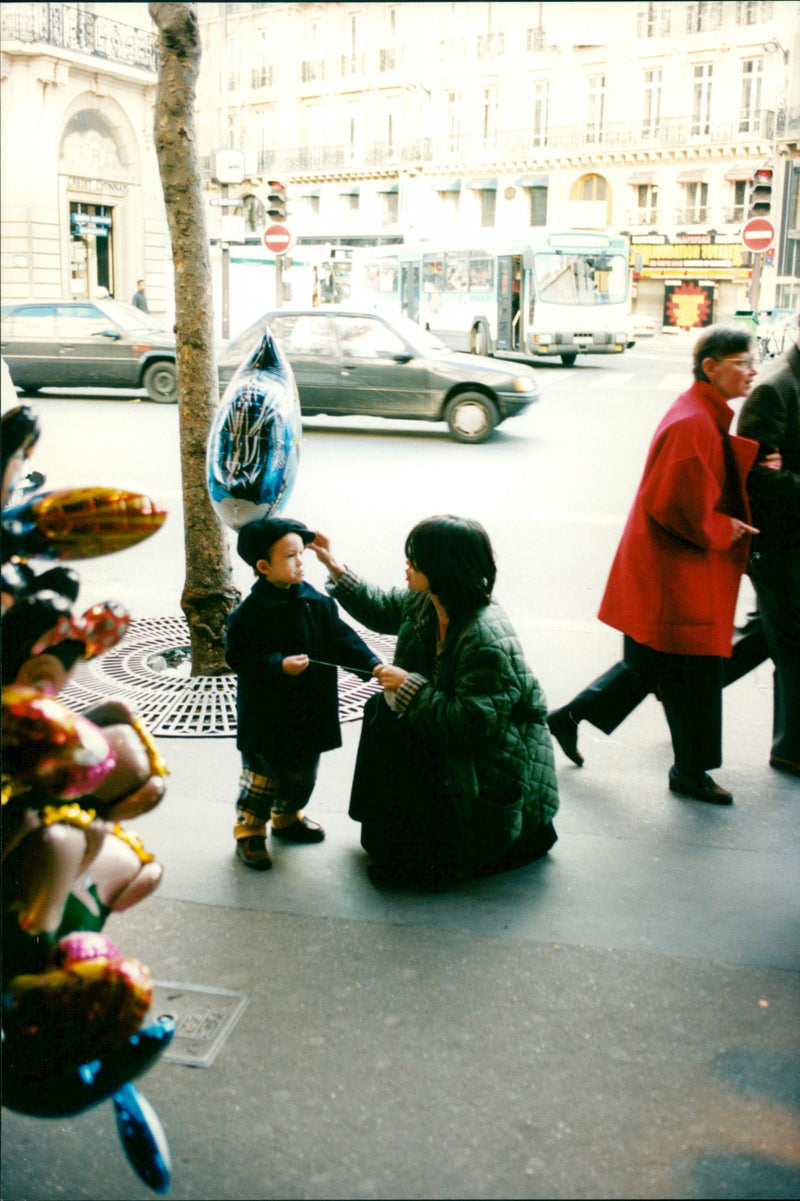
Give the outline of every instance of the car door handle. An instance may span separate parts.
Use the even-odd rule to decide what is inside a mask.
[[[62,355],[73,351],[75,346],[63,346],[63,345],[59,347],[59,354]]]
[[[340,377],[347,377],[352,373],[353,368],[349,367],[345,367],[340,369]]]

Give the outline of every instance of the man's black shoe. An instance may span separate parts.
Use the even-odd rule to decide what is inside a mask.
[[[674,793],[705,802],[721,805],[730,805],[734,801],[731,793],[715,783],[707,773],[698,779],[692,778],[672,767],[669,774],[669,788]]]
[[[568,709],[563,708],[554,711],[548,715],[547,722],[550,732],[559,744],[565,755],[578,767],[583,767],[584,759],[577,747],[578,722],[573,719]]]

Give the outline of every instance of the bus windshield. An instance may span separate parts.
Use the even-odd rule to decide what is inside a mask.
[[[627,260],[622,254],[539,252],[534,255],[534,284],[537,298],[544,302],[582,305],[624,303],[627,295]]]

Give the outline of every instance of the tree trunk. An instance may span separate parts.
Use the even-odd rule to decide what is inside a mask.
[[[196,3],[149,3],[149,12],[159,31],[159,68],[155,118],[155,141],[172,247],[175,291],[178,394],[185,537],[185,581],[180,603],[191,630],[192,675],[216,675],[228,671],[224,656],[225,619],[240,598],[234,587],[225,533],[212,508],[206,487],[205,470],[207,438],[218,402],[218,380],[214,346],[212,279],[194,127],[194,106],[201,51]]]

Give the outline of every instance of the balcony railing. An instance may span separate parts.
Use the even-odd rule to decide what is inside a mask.
[[[478,35],[476,49],[476,57],[482,60],[500,57],[504,54],[504,33],[489,33],[482,35]]]
[[[330,144],[309,148],[276,148],[267,167],[288,173],[293,171],[334,170],[343,166],[361,165],[366,168],[411,165],[432,162],[452,163],[456,167],[468,163],[470,171],[484,162],[491,168],[503,160],[524,158],[532,164],[545,157],[550,161],[560,157],[581,154],[594,158],[600,167],[604,154],[643,149],[639,121],[605,124],[602,130],[602,142],[597,142],[598,128],[583,126],[549,127],[546,134],[547,146],[542,146],[543,132],[530,129],[498,130],[495,146],[487,146],[482,135],[462,136],[455,142],[449,136],[375,142],[362,146],[353,159],[349,146]],[[661,120],[656,134],[647,140],[647,148],[686,148],[691,118]],[[694,146],[730,145],[741,154],[742,138],[738,131],[738,120],[711,126],[707,141]],[[748,139],[773,141],[776,123],[772,112],[763,112],[758,133],[748,135]],[[784,138],[796,137],[800,130],[800,110],[793,110],[783,119]]]
[[[12,4],[7,2],[0,10],[0,31],[4,42],[15,41],[45,45],[88,55],[114,63],[135,67],[154,73],[158,71],[158,38],[152,32],[138,29],[80,9],[61,4],[39,3]]]
[[[301,60],[301,81],[305,83],[324,80],[325,76],[325,63],[322,58],[317,60]]]
[[[272,87],[273,83],[273,66],[265,67],[253,68],[251,75],[251,87],[254,89],[265,87]]]

